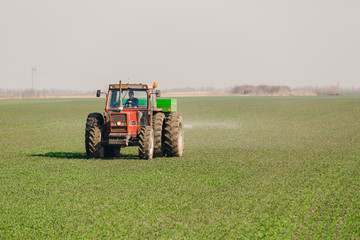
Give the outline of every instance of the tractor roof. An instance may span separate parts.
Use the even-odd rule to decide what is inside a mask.
[[[155,82],[153,85],[149,84],[131,84],[127,83],[125,84],[121,84],[121,89],[126,89],[141,90],[154,89],[157,85]],[[110,84],[109,87],[109,89],[114,90],[119,90],[119,88],[120,84]]]

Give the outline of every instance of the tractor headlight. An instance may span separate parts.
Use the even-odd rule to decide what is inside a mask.
[[[113,121],[115,122],[111,122],[111,126],[127,126],[127,125],[126,121],[121,121],[123,122],[119,121]]]

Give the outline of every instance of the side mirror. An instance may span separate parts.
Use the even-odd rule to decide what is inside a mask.
[[[160,90],[156,90],[155,93],[156,93],[156,97],[161,97],[161,93]]]
[[[100,97],[101,95],[101,90],[97,90],[96,95],[96,97]]]

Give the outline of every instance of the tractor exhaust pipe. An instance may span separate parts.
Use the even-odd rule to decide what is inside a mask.
[[[122,98],[121,94],[122,90],[122,82],[120,79],[119,84],[119,110],[121,113],[123,109],[122,102]]]

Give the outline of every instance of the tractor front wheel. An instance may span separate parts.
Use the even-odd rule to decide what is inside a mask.
[[[104,158],[104,148],[101,144],[101,134],[102,136],[101,130],[99,126],[94,126],[90,128],[89,133],[89,140],[86,147],[87,147],[89,153],[89,157],[96,158]]]
[[[139,135],[139,158],[148,160],[153,158],[154,148],[154,135],[153,128],[150,126],[145,126],[143,127],[142,127],[140,132]]]
[[[102,115],[103,114],[98,113],[94,112],[96,113],[90,113],[87,118],[86,122],[85,133],[85,141],[86,153],[88,157],[92,157],[90,156],[89,147],[89,143],[90,131],[91,127],[96,126],[102,126],[104,123],[104,119]]]

